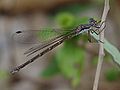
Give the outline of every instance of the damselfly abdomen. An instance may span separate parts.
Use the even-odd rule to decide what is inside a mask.
[[[32,47],[25,52],[24,54],[26,54],[28,56],[38,51],[42,51],[40,53],[36,55],[32,58],[19,66],[15,67],[11,72],[13,74],[17,72],[24,67],[29,64],[36,60],[38,58],[42,56],[53,49],[54,48],[62,43],[67,40],[72,38],[85,32],[89,32],[94,33],[98,35],[102,30],[100,31],[99,29],[103,23],[102,23],[99,21],[97,21],[92,18],[90,18],[88,23],[86,24],[79,25],[79,26],[71,30],[63,30],[55,29],[45,30],[43,29],[39,31],[37,30],[22,31],[18,31],[14,34],[13,35],[13,39],[18,42],[23,43],[38,43],[38,45],[33,47]]]

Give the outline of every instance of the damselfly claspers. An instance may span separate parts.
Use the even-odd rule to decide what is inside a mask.
[[[53,49],[54,48],[59,45],[65,41],[74,37],[81,34],[82,33],[86,32],[91,33],[89,32],[94,33],[98,35],[102,32],[104,28],[101,30],[99,30],[101,26],[102,26],[104,22],[94,20],[93,18],[90,18],[88,24],[82,24],[77,27],[71,31],[68,32],[63,34],[62,32],[58,31],[57,31],[54,29],[51,31],[48,32],[54,32],[54,38],[51,38],[51,36],[50,37],[48,33],[47,36],[49,37],[46,37],[51,39],[47,40],[46,39],[42,39],[45,40],[40,43],[43,43],[31,48],[24,53],[24,54],[28,54],[26,55],[28,56],[36,52],[41,50],[41,52],[33,57],[29,60],[22,64],[12,69],[10,72],[13,74],[17,72],[21,69],[25,67],[27,65],[31,63],[37,59],[38,58],[42,56]],[[27,33],[31,31],[18,31],[13,35],[13,39],[17,40],[15,39],[18,38],[19,40],[19,42],[24,42],[26,41],[24,41],[20,38],[24,38],[25,40],[26,35],[30,35]],[[43,34],[42,33],[46,32],[45,33],[49,31],[43,30],[39,31],[39,33],[37,33],[35,32],[37,31],[33,30],[32,29],[31,34],[36,33],[36,34],[32,35],[32,37],[33,37],[39,34],[42,35]],[[30,41],[28,40],[27,42],[30,43],[31,43],[31,39]],[[41,37],[42,38],[44,36],[41,36]],[[60,33],[59,34],[59,35],[56,34]],[[31,35],[29,36],[31,37]]]

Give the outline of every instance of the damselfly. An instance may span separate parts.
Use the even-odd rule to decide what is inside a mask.
[[[13,74],[17,72],[21,69],[25,67],[27,65],[31,63],[37,59],[38,58],[42,56],[53,49],[54,48],[59,45],[65,41],[74,37],[81,34],[82,33],[86,32],[91,33],[89,32],[94,33],[98,35],[102,32],[103,28],[102,30],[99,30],[101,26],[102,26],[104,22],[101,23],[101,21],[97,21],[92,18],[90,18],[88,23],[86,24],[82,24],[77,27],[71,31],[67,31],[61,30],[61,31],[54,29],[47,31],[49,30],[42,30],[38,31],[34,30],[24,31],[18,31],[13,35],[13,39],[19,41],[17,42],[28,43],[32,43],[38,41],[39,41],[39,44],[38,45],[27,50],[24,54],[26,54],[28,56],[38,51],[42,51],[41,52],[33,57],[29,60],[22,64],[12,69],[11,72]],[[26,39],[26,36],[32,37],[30,40]],[[33,38],[37,36],[38,36],[40,37],[36,39],[31,39]],[[46,37],[45,35],[46,33]]]

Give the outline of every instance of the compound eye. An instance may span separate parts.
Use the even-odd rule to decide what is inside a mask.
[[[91,18],[90,17],[90,21],[93,21],[95,19]]]
[[[84,28],[84,25],[81,25],[81,28]]]
[[[90,24],[94,25],[96,22],[97,21],[92,18],[90,18],[89,21]]]
[[[95,19],[91,18],[89,20],[90,24],[92,22],[94,22],[94,20]]]

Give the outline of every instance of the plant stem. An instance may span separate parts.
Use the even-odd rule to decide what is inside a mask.
[[[104,55],[105,55],[104,52],[104,43],[100,43],[99,50],[99,55],[97,68],[94,82],[93,89],[93,90],[97,90],[98,88],[99,81],[101,69],[103,61]],[[105,0],[104,9],[101,21],[102,22],[106,21],[107,15],[110,8],[109,5],[109,0]],[[99,38],[101,39],[99,40],[104,42],[104,29],[100,34]],[[101,31],[103,27],[104,27],[105,23],[104,22],[100,29]]]

